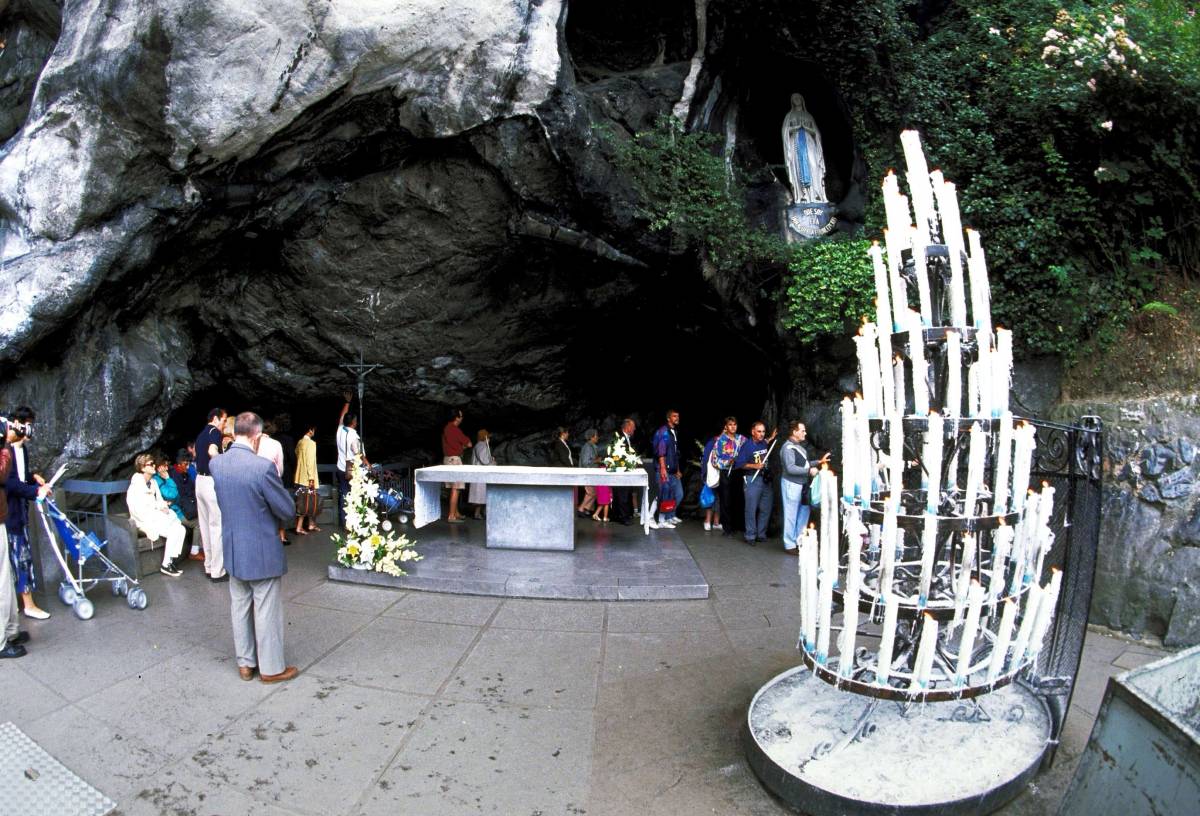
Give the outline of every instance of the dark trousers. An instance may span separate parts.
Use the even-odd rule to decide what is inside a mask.
[[[614,487],[612,491],[613,495],[611,514],[614,521],[620,523],[631,523],[633,513],[632,506],[634,496],[638,492],[636,488],[620,487]]]
[[[350,483],[346,476],[344,471],[338,471],[336,474],[338,493],[338,500],[337,504],[338,514],[338,523],[340,529],[345,529],[346,523],[346,501],[350,488]]]

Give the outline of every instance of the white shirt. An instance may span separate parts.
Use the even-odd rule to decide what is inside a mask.
[[[337,471],[345,472],[347,461],[361,454],[361,444],[359,436],[355,429],[341,424],[337,430],[336,441],[338,457],[337,462]]]
[[[12,448],[14,452],[14,462],[17,472],[20,481],[24,482],[26,479],[26,465],[25,452],[22,445],[13,445]]]
[[[282,479],[283,468],[284,462],[282,445],[278,441],[264,433],[260,436],[257,455],[271,461],[275,464],[278,473]]]

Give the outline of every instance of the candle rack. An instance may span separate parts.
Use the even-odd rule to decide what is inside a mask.
[[[1036,770],[1062,725],[1082,641],[1098,529],[1100,424],[1065,429],[1067,444],[1041,433],[1049,425],[1014,415],[1009,406],[1012,333],[992,325],[986,269],[980,235],[961,229],[953,185],[926,167],[915,132],[903,133],[913,208],[891,172],[882,187],[888,220],[886,252],[875,244],[876,317],[857,336],[860,393],[843,401],[841,468],[824,467],[813,492],[820,509],[818,521],[800,536],[800,665],[764,686],[751,705],[745,733],[751,765],[772,791],[810,813],[905,812],[910,794],[914,813],[980,812],[1004,805]],[[918,790],[924,773],[901,774],[880,750],[886,743],[910,760],[936,762],[973,783],[940,791]],[[1068,521],[1080,501],[1077,478],[1088,486],[1086,557],[1066,558],[1076,526]],[[1063,462],[1070,476],[1045,468],[1044,455]],[[938,723],[913,743],[907,740],[931,719]],[[849,784],[876,778],[878,790]],[[1021,745],[1006,755],[998,745]],[[895,781],[911,777],[912,790]],[[1005,714],[992,718],[984,705]]]

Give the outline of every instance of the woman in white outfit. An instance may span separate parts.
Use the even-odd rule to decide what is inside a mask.
[[[164,554],[160,572],[170,577],[178,577],[183,574],[179,564],[186,535],[186,528],[163,499],[153,479],[155,468],[154,457],[149,454],[142,454],[135,458],[135,473],[132,477],[126,496],[127,505],[131,519],[140,531],[153,542],[160,538],[165,538]]]
[[[494,466],[495,462],[490,449],[490,433],[485,429],[479,429],[477,436],[477,443],[473,449],[473,464],[481,466]],[[483,508],[486,503],[486,482],[473,482],[469,484],[468,502],[474,505],[474,519],[481,519]]]

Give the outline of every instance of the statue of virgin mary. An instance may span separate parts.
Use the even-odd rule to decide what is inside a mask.
[[[820,134],[812,115],[807,111],[803,97],[799,94],[792,94],[791,99],[792,107],[782,123],[782,134],[785,157],[793,203],[823,202],[827,200],[824,186],[825,164]]]

